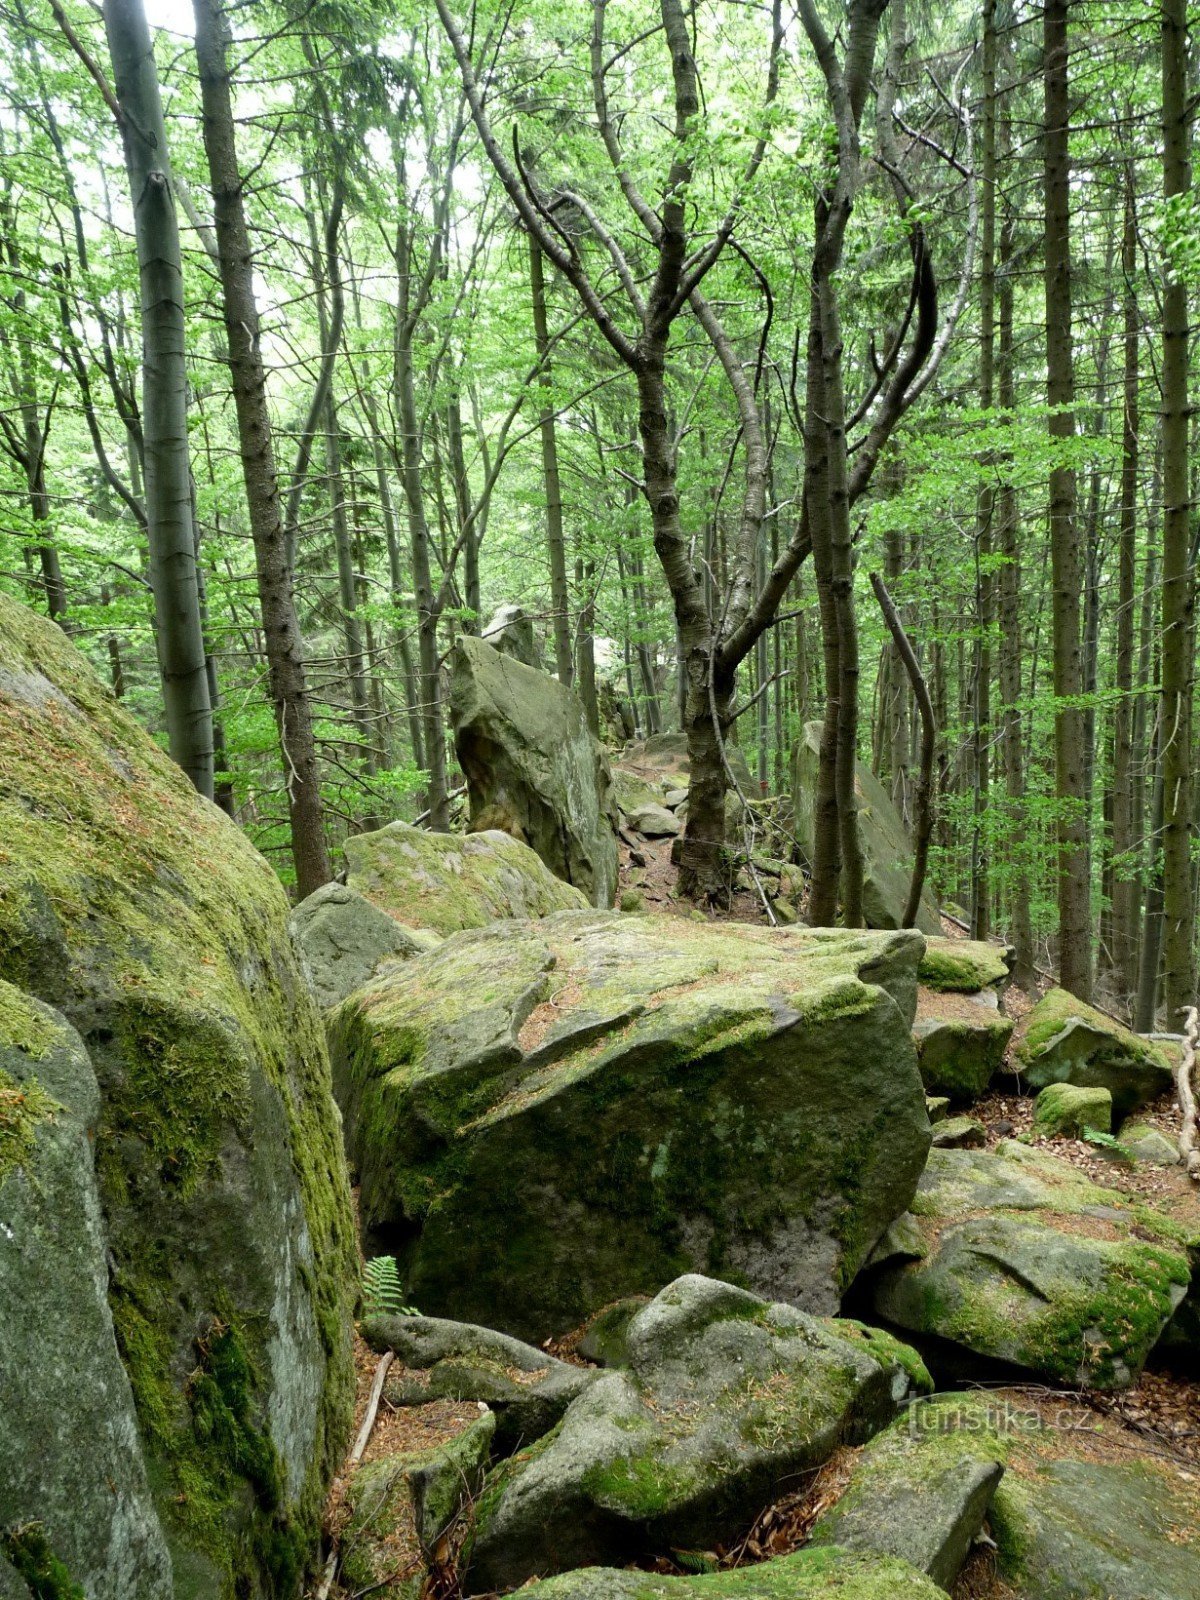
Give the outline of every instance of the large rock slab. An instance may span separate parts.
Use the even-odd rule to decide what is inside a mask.
[[[1118,1122],[1173,1088],[1171,1067],[1161,1050],[1062,989],[1052,989],[1029,1014],[1022,1036],[1015,1047],[1015,1062],[1025,1082],[1036,1090],[1059,1081],[1080,1087],[1107,1089],[1112,1096],[1114,1121]]]
[[[940,995],[923,990],[914,1032],[922,1078],[929,1094],[947,1097],[957,1105],[968,1104],[979,1098],[1001,1067],[1014,1026],[1010,1019],[999,1012],[994,990],[972,995]]]
[[[377,831],[350,836],[343,845],[348,865],[347,884],[401,926],[444,935],[506,919],[530,919],[589,905],[583,893],[554,875],[528,846],[500,830],[462,835],[431,833],[397,820]]]
[[[357,1277],[349,1192],[321,1022],[290,938],[286,896],[273,872],[228,817],[198,797],[182,773],[114,700],[58,628],[0,596],[0,976],[59,1009],[83,1036],[101,1094],[94,1147],[112,1320],[134,1401],[148,1480],[170,1551],[177,1595],[290,1594],[316,1551],[323,1501],[352,1417],[349,1315]],[[82,1409],[105,1403],[76,1384],[58,1402]],[[69,1483],[74,1464],[47,1454],[46,1476]],[[55,1422],[48,1416],[28,1448],[50,1450]]]
[[[617,884],[618,853],[611,773],[606,752],[589,730],[582,702],[572,691],[541,672],[495,650],[482,640],[462,635],[454,648],[450,704],[458,761],[467,780],[472,829],[501,828],[528,844],[558,878],[579,888],[590,903],[603,908],[613,905]]]
[[[834,1549],[807,1549],[764,1563],[696,1577],[671,1577],[606,1568],[589,1568],[529,1585],[520,1592],[540,1600],[819,1600],[931,1600],[944,1600],[942,1591],[915,1569],[896,1559]]]
[[[1120,1195],[1087,1182],[1069,1164],[1005,1140],[993,1152],[933,1149],[906,1229],[895,1228],[876,1256],[893,1253],[869,1281],[869,1300],[875,1315],[915,1335],[933,1335],[985,1358],[1016,1364],[1056,1384],[1111,1389],[1130,1385],[1188,1288],[1190,1239],[1179,1225]]]
[[[702,1545],[734,1533],[770,1498],[780,1482],[822,1463],[841,1442],[862,1442],[890,1420],[915,1383],[930,1384],[914,1354],[896,1341],[853,1324],[817,1318],[707,1278],[685,1276],[666,1288],[633,1318],[628,1331],[629,1367],[606,1373],[573,1402],[558,1429],[492,1472],[480,1498],[468,1561],[468,1590],[516,1587],[529,1577],[678,1546]]]
[[[354,889],[335,882],[324,885],[297,906],[289,919],[292,935],[301,952],[319,1006],[324,1010],[336,1005],[371,978],[384,961],[415,955],[430,947]]]
[[[920,982],[929,989],[940,992],[979,993],[992,987],[1001,988],[1007,983],[1010,970],[1010,949],[991,942],[931,935],[926,942],[926,951],[919,969]]]
[[[348,1150],[359,1177],[361,1218],[377,1250],[398,1256],[407,1292],[423,1311],[496,1326],[534,1341],[578,1326],[590,1313],[629,1293],[652,1292],[685,1268],[734,1273],[762,1293],[831,1312],[881,1231],[912,1199],[931,1135],[910,1034],[920,935],[767,928],[615,913],[574,912],[455,935],[433,952],[385,973],[330,1015],[330,1037]]]
[[[118,1352],[109,1305],[105,1231],[90,1146],[101,1108],[95,1076],[79,1035],[60,1015],[0,980],[0,1363],[6,1376],[0,1421],[0,1537],[11,1536],[25,1553],[26,1536],[14,1532],[36,1524],[37,1537],[93,1600],[121,1600],[134,1594],[155,1600],[172,1595],[171,1563],[163,1531],[148,1485],[130,1384]]]
[[[867,926],[892,930],[900,925],[910,886],[913,849],[908,833],[887,791],[864,762],[856,764],[859,836],[864,862],[863,908]],[[795,747],[793,796],[795,833],[803,854],[811,861],[815,843],[815,800],[821,730],[820,723],[807,723]],[[927,890],[920,903],[916,926],[923,932],[936,936],[942,931],[936,906]]]

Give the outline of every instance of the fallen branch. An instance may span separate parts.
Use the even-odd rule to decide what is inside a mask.
[[[394,1351],[387,1351],[379,1359],[362,1424],[342,1473],[346,1476],[358,1466],[367,1447],[376,1419],[388,1370],[394,1360]],[[316,1594],[316,1600],[328,1600],[336,1572],[339,1552],[336,1540],[330,1551]]]
[[[1186,1023],[1181,1062],[1174,1075],[1182,1117],[1178,1146],[1186,1171],[1194,1181],[1200,1182],[1200,1152],[1197,1148],[1197,1105],[1192,1083],[1196,1060],[1197,1046],[1200,1036],[1200,1009],[1195,1006],[1185,1009]]]

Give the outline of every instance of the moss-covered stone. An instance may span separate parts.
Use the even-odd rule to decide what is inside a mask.
[[[1025,1081],[1036,1090],[1056,1082],[1108,1089],[1112,1097],[1114,1117],[1119,1121],[1172,1088],[1171,1068],[1164,1054],[1151,1042],[1140,1037],[1063,990],[1054,988],[1032,1009],[1015,1050],[1015,1061]]]
[[[361,1216],[375,1244],[403,1257],[404,1281],[421,1309],[493,1326],[536,1340],[574,1328],[594,1310],[630,1293],[650,1293],[684,1268],[711,1270],[819,1311],[831,1311],[878,1235],[911,1198],[930,1138],[908,1025],[921,936],[722,925],[613,913],[572,913],[463,933],[362,990],[331,1015],[330,1035],[349,1152],[359,1174]]]
[[[1098,1087],[1082,1087],[1067,1083],[1053,1083],[1039,1092],[1034,1106],[1034,1132],[1047,1137],[1062,1136],[1076,1138],[1090,1130],[1107,1134],[1112,1132],[1112,1098],[1109,1090]]]
[[[528,846],[498,830],[461,835],[431,833],[396,821],[379,831],[350,836],[345,842],[349,886],[401,925],[444,935],[471,928],[482,928],[497,920],[538,918],[556,911],[586,907],[584,893],[557,878]]]
[[[914,1372],[929,1384],[917,1357],[888,1335],[837,1320],[812,1318],[790,1306],[769,1303],[727,1284],[688,1275],[671,1284],[634,1316],[627,1333],[629,1367],[605,1373],[571,1404],[557,1430],[495,1472],[479,1501],[469,1560],[468,1587],[479,1591],[518,1585],[531,1575],[676,1547],[706,1547],[738,1530],[782,1483],[825,1460],[839,1442],[862,1442],[891,1418],[912,1388]]]
[[[1013,1028],[1011,1020],[989,1007],[980,1006],[978,1016],[967,1018],[957,1014],[949,1018],[926,1013],[913,1026],[922,1080],[929,1093],[948,1097],[955,1104],[971,1103],[983,1094],[995,1073],[1000,1069]]]
[[[870,1278],[870,1299],[877,1315],[915,1334],[932,1334],[982,1356],[1022,1366],[1056,1383],[1118,1389],[1132,1382],[1187,1289],[1192,1242],[1185,1229],[1120,1195],[1091,1184],[1069,1165],[1005,1141],[994,1152],[934,1149],[911,1210],[921,1237],[921,1255],[899,1250]]]
[[[969,1116],[957,1116],[943,1119],[933,1127],[933,1149],[983,1149],[987,1142],[987,1132],[984,1124]]]
[[[184,776],[112,697],[57,628],[0,596],[0,976],[58,1007],[81,1030],[102,1097],[94,1147],[111,1276],[109,1298],[158,1509],[171,1546],[176,1596],[292,1594],[315,1549],[323,1498],[349,1426],[352,1389],[347,1320],[356,1277],[349,1198],[321,1026],[287,932],[287,903],[274,873],[227,818],[196,795]],[[263,1443],[231,1458],[198,1398],[193,1380],[217,1327],[230,1330],[244,1354],[248,1389],[243,1422]]]
[[[520,1591],[541,1600],[817,1600],[938,1600],[943,1600],[944,1592],[913,1568],[900,1560],[831,1548],[805,1550],[756,1565],[692,1577],[665,1576],[607,1568],[589,1568],[533,1584]]]
[[[289,926],[299,949],[317,1001],[322,1010],[330,1009],[372,978],[385,960],[403,960],[436,945],[437,935],[413,933],[347,885],[331,882],[314,891],[292,911]]]
[[[919,981],[933,991],[975,993],[994,986],[1002,987],[1009,977],[1009,961],[1005,947],[988,942],[933,935],[927,938],[926,950],[919,969]]]

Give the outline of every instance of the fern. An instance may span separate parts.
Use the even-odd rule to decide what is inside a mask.
[[[406,1304],[395,1258],[385,1255],[370,1259],[364,1264],[362,1287],[364,1312],[367,1317],[383,1315],[414,1316],[419,1315],[417,1309]]]
[[[674,1560],[684,1573],[701,1575],[717,1572],[719,1568],[719,1563],[715,1555],[708,1552],[673,1549],[671,1553]]]
[[[1132,1162],[1135,1158],[1133,1152],[1116,1137],[1100,1130],[1088,1128],[1083,1128],[1080,1133],[1083,1140],[1091,1144],[1118,1152],[1125,1159]]]

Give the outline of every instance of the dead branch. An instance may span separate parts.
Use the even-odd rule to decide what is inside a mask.
[[[1200,1036],[1200,1009],[1193,1005],[1185,1010],[1185,1029],[1181,1063],[1174,1073],[1178,1098],[1182,1114],[1182,1122],[1178,1139],[1178,1148],[1188,1176],[1200,1183],[1200,1152],[1197,1148],[1197,1106],[1193,1085],[1198,1040]]]
[[[346,1476],[358,1466],[367,1447],[375,1422],[387,1374],[394,1359],[394,1352],[388,1351],[381,1356],[376,1369],[362,1425],[342,1471]],[[329,1554],[316,1595],[316,1600],[328,1600],[336,1572],[339,1554],[339,1547],[335,1541]]]

